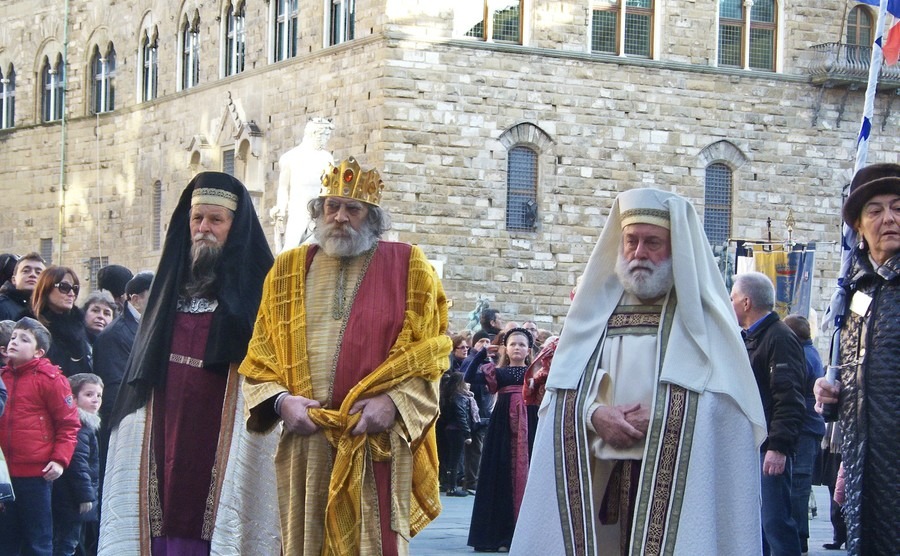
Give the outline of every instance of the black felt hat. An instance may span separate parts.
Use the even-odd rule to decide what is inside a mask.
[[[127,283],[133,278],[133,274],[130,270],[123,266],[117,265],[109,265],[100,269],[97,274],[98,285],[99,289],[108,290],[113,296],[117,298],[124,294]]]
[[[900,194],[900,165],[891,163],[880,163],[864,167],[857,172],[850,185],[850,191],[842,210],[842,215],[844,222],[851,227],[855,228],[865,204],[868,200],[875,196],[887,193],[895,193]]]
[[[129,295],[140,294],[150,289],[154,275],[153,272],[147,271],[143,271],[134,276],[126,285],[125,289],[125,293]]]

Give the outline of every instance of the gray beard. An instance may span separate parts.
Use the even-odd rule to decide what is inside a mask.
[[[338,258],[355,257],[366,252],[374,246],[378,240],[368,223],[364,223],[361,230],[357,231],[348,224],[342,225],[334,223],[326,224],[324,220],[324,216],[320,216],[316,221],[313,233],[316,241],[328,256]],[[339,230],[345,232],[340,235]]]
[[[657,265],[648,260],[626,262],[621,252],[616,261],[616,273],[625,291],[643,300],[651,300],[661,297],[669,292],[674,284],[671,257]],[[632,271],[636,267],[641,267],[649,270]]]
[[[198,242],[191,245],[191,259],[189,280],[185,287],[185,292],[188,297],[195,298],[199,297],[206,298],[214,298],[217,279],[215,268],[222,252],[222,246],[217,244],[211,244],[203,242]]]

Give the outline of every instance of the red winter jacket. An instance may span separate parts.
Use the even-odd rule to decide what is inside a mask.
[[[42,477],[45,466],[51,461],[59,462],[64,468],[68,466],[77,443],[77,434],[81,425],[69,382],[58,367],[45,358],[38,358],[16,369],[8,365],[0,369],[0,376],[8,389],[8,398],[5,410],[0,419],[0,444],[12,477]]]

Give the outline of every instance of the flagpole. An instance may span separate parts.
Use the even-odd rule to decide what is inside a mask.
[[[889,0],[880,0],[879,9],[871,55],[862,119],[857,141],[857,152],[853,175],[866,165],[868,149],[874,111],[874,105],[878,79],[884,58],[883,49],[885,19]],[[842,224],[842,237],[841,267],[838,280],[838,287],[833,296],[828,311],[833,317],[835,330],[832,339],[830,359],[833,366],[839,365],[840,353],[839,355],[840,336],[847,305],[847,295],[846,282],[851,270],[851,254],[853,246],[857,243],[857,233],[846,223]]]

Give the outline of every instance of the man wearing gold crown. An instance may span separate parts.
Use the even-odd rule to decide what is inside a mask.
[[[511,549],[514,554],[580,555],[617,554],[760,555],[759,446],[766,435],[762,406],[727,293],[695,210],[684,198],[655,189],[634,189],[618,195],[570,308],[549,373],[526,488]]]
[[[277,554],[281,544],[274,511],[275,487],[260,476],[272,465],[276,436],[250,435],[245,428],[238,366],[245,355],[262,291],[262,281],[274,262],[247,189],[234,177],[218,172],[203,172],[194,177],[185,189],[171,218],[160,260],[111,419],[111,435],[101,511],[100,554],[189,556],[227,554]]]
[[[239,372],[248,377],[244,387],[250,431],[269,431],[281,420],[285,428],[275,457],[285,554],[407,554],[409,539],[439,514],[438,465],[433,428],[438,412],[438,381],[447,364],[451,343],[446,334],[448,305],[440,282],[421,250],[408,244],[378,241],[390,224],[387,212],[379,206],[384,186],[376,170],[363,171],[352,157],[324,172],[320,196],[308,203],[316,242],[280,254],[267,278],[252,340]]]

